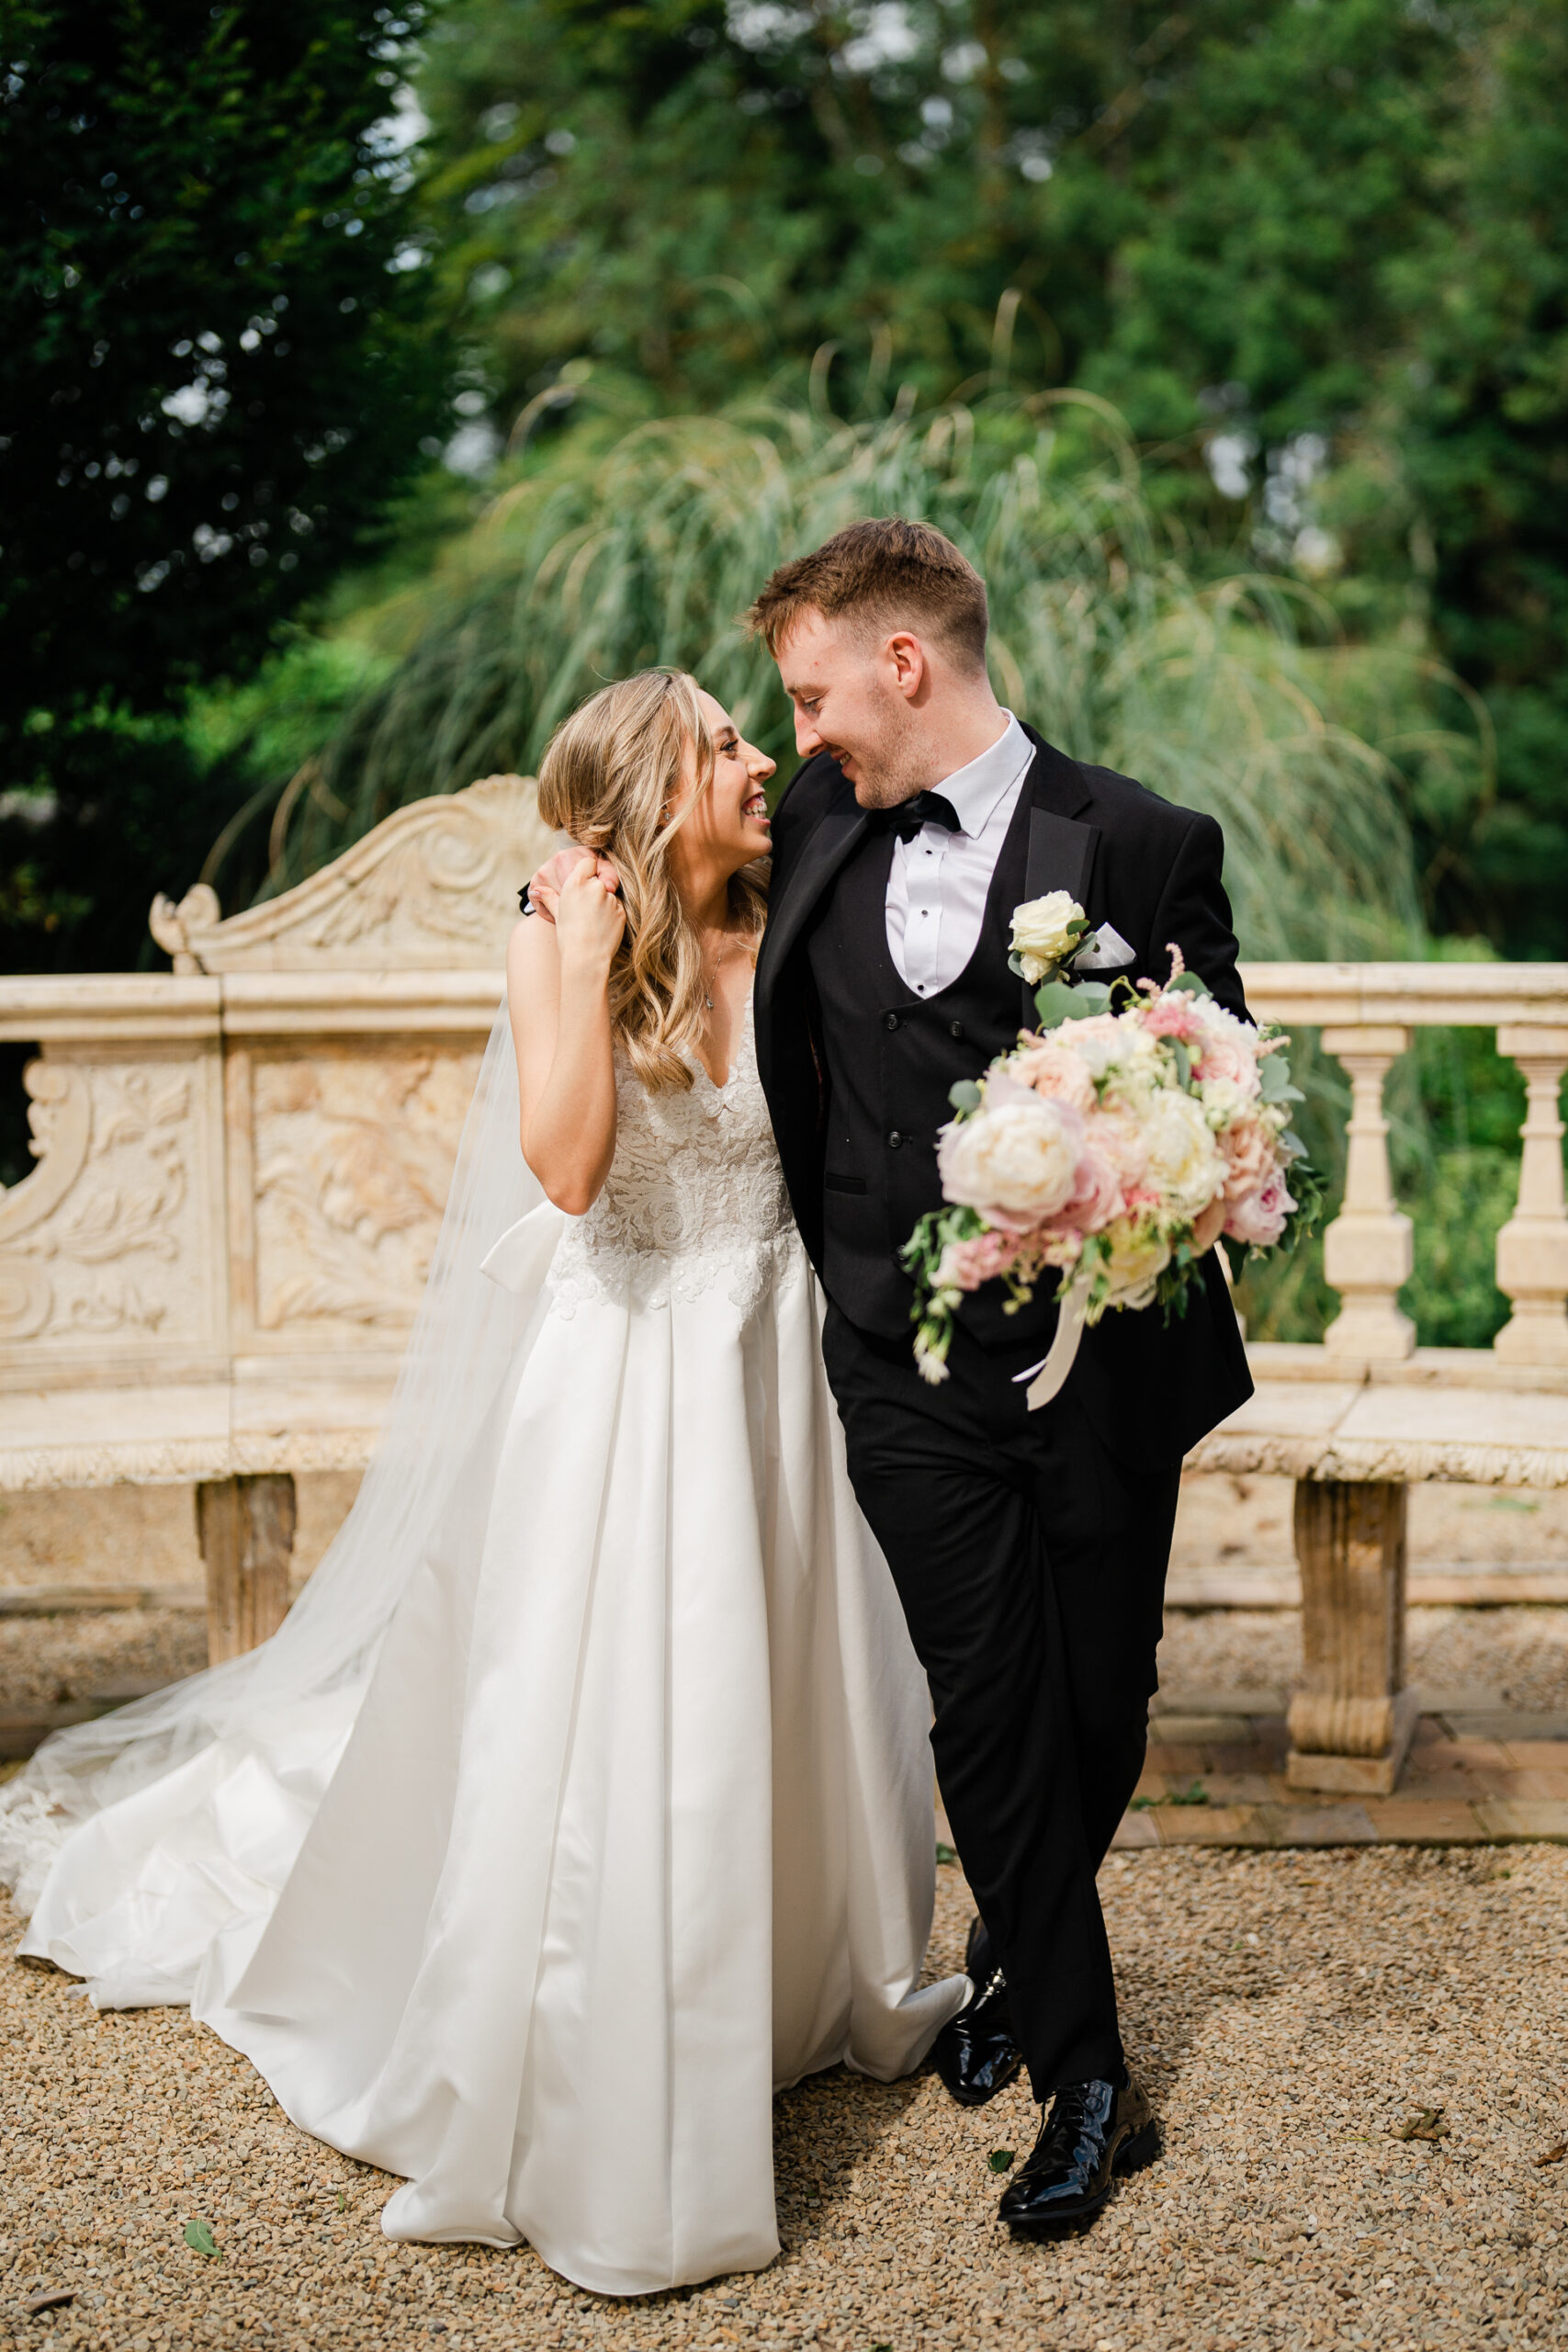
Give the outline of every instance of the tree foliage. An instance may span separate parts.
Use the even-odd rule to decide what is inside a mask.
[[[155,709],[186,683],[254,661],[276,623],[358,549],[439,412],[439,359],[425,331],[424,255],[412,238],[411,178],[386,133],[399,42],[418,26],[420,0],[400,13],[359,0],[293,0],[284,8],[225,0],[13,0],[6,12],[0,197],[8,224],[6,270],[0,296],[0,434],[5,465],[3,617],[9,650],[0,725],[109,703]]]
[[[1161,464],[1150,483],[1197,537],[1287,569],[1311,560],[1351,628],[1426,632],[1434,655],[1495,703],[1499,789],[1415,792],[1410,806],[1431,921],[1523,951],[1568,953],[1568,799],[1555,752],[1568,720],[1565,298],[1568,280],[1568,22],[1558,0],[1211,0],[1201,11],[1141,0],[456,0],[432,32],[422,88],[441,159],[429,189],[450,298],[502,431],[532,432],[589,377],[615,379],[666,409],[721,402],[814,357],[819,390],[842,412],[874,413],[907,380],[928,398],[1011,381],[1082,384],[1112,399]]]
[[[254,666],[287,617],[366,547],[446,407],[446,356],[431,325],[429,259],[417,239],[413,181],[391,111],[423,0],[395,9],[364,1],[10,0],[5,10],[0,198],[7,223],[7,266],[0,291],[0,923],[13,964],[111,965],[139,960],[152,889],[194,869],[247,788],[242,775],[196,756],[178,716],[192,684]]]

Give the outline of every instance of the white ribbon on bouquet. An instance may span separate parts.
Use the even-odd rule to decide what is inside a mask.
[[[1046,1356],[1039,1363],[1014,1376],[1014,1385],[1031,1382],[1025,1399],[1028,1409],[1036,1411],[1053,1400],[1060,1392],[1074,1367],[1086,1321],[1092,1274],[1080,1269],[1060,1303],[1057,1327]]]

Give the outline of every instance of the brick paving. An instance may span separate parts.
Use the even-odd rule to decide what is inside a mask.
[[[1289,1787],[1283,1775],[1288,1742],[1282,1694],[1202,1694],[1157,1701],[1144,1775],[1114,1842],[1120,1851],[1162,1847],[1304,1848],[1372,1844],[1421,1846],[1568,1841],[1568,1718],[1501,1710],[1481,1699],[1436,1701],[1421,1719],[1398,1789],[1389,1797],[1312,1795]]]

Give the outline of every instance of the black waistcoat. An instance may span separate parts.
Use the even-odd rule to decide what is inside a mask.
[[[807,948],[818,1001],[819,1044],[826,1074],[823,1281],[831,1300],[857,1327],[888,1340],[908,1340],[913,1290],[897,1253],[923,1214],[942,1204],[936,1162],[936,1134],[952,1115],[948,1091],[958,1080],[977,1078],[989,1060],[1016,1043],[1024,1004],[1021,983],[1009,968],[1011,912],[1025,895],[1031,797],[1023,791],[995,868],[976,948],[957,979],[927,998],[917,997],[899,977],[886,943],[886,900],[894,836],[870,832],[840,869],[818,912]],[[964,1305],[964,1327],[983,1343],[1022,1340],[1054,1324],[1053,1282],[1024,1314],[1004,1317],[1002,1286],[991,1284]]]

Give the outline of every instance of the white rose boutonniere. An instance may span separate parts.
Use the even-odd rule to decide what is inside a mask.
[[[1058,978],[1089,927],[1083,910],[1066,891],[1058,890],[1014,908],[1011,920],[1012,968],[1032,987]]]

